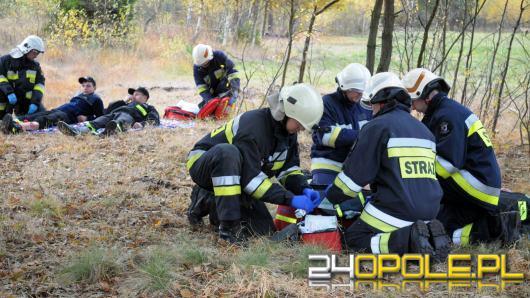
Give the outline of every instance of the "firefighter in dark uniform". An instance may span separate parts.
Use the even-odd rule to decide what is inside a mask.
[[[237,100],[240,83],[239,73],[235,68],[233,61],[229,59],[225,53],[217,50],[213,51],[210,45],[199,44],[194,47],[192,55],[194,64],[193,69],[194,80],[197,87],[197,91],[203,100],[198,104],[201,109],[206,103],[212,99],[229,93],[230,99],[228,103],[231,106]]]
[[[11,114],[6,114],[2,121],[2,131],[7,134],[15,134],[24,131],[28,131],[47,128],[56,125],[60,120],[69,124],[93,120],[98,117],[103,115],[104,108],[102,99],[95,93],[96,83],[93,77],[80,77],[77,81],[81,84],[82,92],[71,98],[69,102],[49,111],[38,112],[33,114],[24,115],[13,118]]]
[[[363,251],[375,254],[384,253],[414,253],[431,254],[437,261],[444,261],[450,249],[450,238],[446,235],[441,223],[435,219],[438,212],[442,191],[437,181],[434,167],[436,151],[433,134],[417,120],[410,115],[410,98],[398,77],[392,73],[377,73],[370,79],[366,97],[372,105],[374,118],[363,127],[351,153],[344,163],[343,169],[326,192],[327,197],[334,205],[348,199],[358,199],[364,207],[360,217],[345,231],[345,239],[349,248],[356,251]],[[358,195],[365,184],[370,184],[374,193],[369,202],[363,202],[363,198]]]
[[[424,114],[422,121],[429,130],[435,135],[437,152],[436,172],[444,193],[441,210],[437,218],[443,222],[446,229],[455,244],[467,244],[473,242],[485,242],[499,239],[506,244],[510,244],[518,238],[520,219],[517,211],[509,211],[499,203],[499,197],[501,190],[501,175],[491,140],[478,117],[467,108],[446,96],[450,88],[446,81],[426,69],[418,68],[410,71],[403,77],[403,82],[412,99],[412,104],[414,109]]]
[[[219,235],[221,239],[234,243],[242,243],[249,234],[266,235],[274,231],[272,218],[263,202],[290,206],[310,212],[320,203],[320,194],[310,188],[299,166],[297,132],[305,129],[310,130],[316,125],[322,116],[323,107],[321,95],[312,87],[306,84],[297,84],[292,86],[284,87],[279,94],[269,97],[270,108],[264,108],[243,113],[198,141],[188,155],[187,166],[193,181],[201,188],[214,193],[213,203],[206,198],[192,195],[192,201],[188,213],[190,224],[197,225],[202,223],[202,217],[210,213],[210,223],[214,225],[219,224]],[[271,181],[273,175],[281,184]],[[212,215],[218,222],[212,223]]]
[[[0,57],[0,118],[7,113],[11,114],[14,110],[17,115],[32,114],[39,111],[45,111],[41,103],[44,93],[45,79],[39,63],[35,60],[40,53],[44,53],[44,44],[41,38],[37,36],[32,35],[25,38],[23,42],[13,49],[7,55]]]
[[[129,104],[116,108],[111,112],[86,123],[80,127],[76,127],[63,122],[58,122],[58,129],[63,133],[67,135],[75,136],[88,133],[97,134],[98,129],[105,128],[103,135],[111,135],[119,132],[123,132],[130,128],[137,129],[143,128],[148,124],[157,126],[161,124],[159,114],[155,107],[146,103],[149,98],[149,93],[145,87],[138,87],[137,89],[129,88],[128,93],[132,96],[132,100]]]

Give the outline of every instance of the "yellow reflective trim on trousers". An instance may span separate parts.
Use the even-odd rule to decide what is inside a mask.
[[[253,198],[257,199],[261,199],[264,195],[272,186],[272,182],[267,178],[263,180],[263,181],[260,185],[252,195]]]
[[[37,72],[35,71],[27,70],[26,73],[26,77],[29,81],[30,83],[34,84],[36,80],[36,76]]]
[[[340,127],[334,127],[329,140],[329,146],[335,148],[335,143],[340,133],[341,129]]]
[[[415,147],[395,147],[391,148],[388,148],[388,156],[389,158],[394,157],[425,157],[434,159],[436,154],[431,149]]]
[[[227,196],[240,195],[241,193],[241,186],[239,185],[233,185],[231,186],[214,186],[214,192],[215,196]]]
[[[437,175],[438,175],[445,179],[449,178],[451,175],[437,160],[435,166],[436,167],[436,171]]]
[[[85,126],[91,130],[93,132],[97,132],[97,129],[94,127],[93,126],[90,122],[87,122]]]
[[[388,244],[391,233],[385,233],[381,235],[379,245],[380,253],[383,254],[387,254],[389,253],[389,249]]]
[[[470,235],[473,224],[474,223],[472,223],[463,227],[461,237],[461,245],[468,245],[470,241]]]
[[[335,204],[337,205],[334,205],[334,207],[337,213],[337,217],[343,217],[343,214],[342,209],[341,209],[339,204]]]
[[[8,83],[8,80],[5,76],[1,75],[0,76],[0,83]]]
[[[38,84],[34,86],[33,90],[41,92],[43,95],[44,93],[44,86],[40,84]]]
[[[297,223],[297,219],[278,214],[276,214],[275,219],[283,221],[291,224],[295,224]]]
[[[344,194],[353,198],[357,197],[357,193],[353,191],[337,176],[334,181],[334,185],[341,189]]]
[[[278,161],[273,163],[273,166],[271,170],[273,170],[273,171],[281,169],[284,165],[285,164],[285,160],[281,161]]]
[[[520,216],[520,220],[523,221],[527,219],[527,205],[525,201],[520,201],[519,200],[518,205]]]
[[[322,163],[315,163],[311,164],[311,170],[325,169],[334,171],[338,173],[342,171],[342,168],[334,165]]]
[[[229,144],[232,144],[234,135],[232,129],[234,120],[232,119],[226,124],[225,135]]]
[[[375,228],[384,232],[391,232],[397,230],[398,228],[388,224],[376,218],[364,211],[361,214],[360,219],[362,220],[369,225]]]
[[[451,177],[466,193],[479,200],[492,205],[496,206],[498,205],[499,197],[497,196],[490,195],[482,192],[476,189],[466,181],[464,177],[458,172],[451,175]]]
[[[27,91],[29,92],[26,92],[25,96],[27,99],[31,99],[32,97],[32,91]]]
[[[199,153],[201,154],[196,154],[191,157],[186,163],[187,170],[189,171],[195,162],[201,157],[203,153]]]
[[[139,104],[138,104],[134,107],[141,112],[142,116],[144,116],[145,117],[148,113],[145,109],[144,107]]]

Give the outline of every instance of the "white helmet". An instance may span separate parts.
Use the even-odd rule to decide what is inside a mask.
[[[410,99],[407,93],[405,88],[397,75],[391,72],[382,72],[376,74],[369,79],[368,85],[363,95],[363,101],[373,104],[386,101],[395,97],[398,101],[402,102]],[[386,90],[390,92],[382,92]]]
[[[311,130],[314,126],[318,124],[323,114],[323,103],[321,95],[315,88],[308,84],[301,83],[290,86],[283,87],[280,92],[279,100],[283,105],[285,115],[296,120],[301,123],[306,130]]]
[[[354,89],[362,92],[365,90],[367,81],[369,80],[371,76],[370,72],[364,65],[357,63],[353,63],[346,66],[343,70],[339,72],[336,78],[336,81],[340,89],[343,91]]]
[[[194,65],[199,66],[204,64],[204,63],[213,59],[213,51],[211,46],[203,44],[197,44],[193,49],[192,55],[193,57],[193,61]]]
[[[11,57],[16,58],[14,59],[19,58],[33,50],[35,50],[39,52],[40,53],[44,53],[45,49],[44,43],[42,39],[40,37],[33,35],[29,35],[31,36],[26,37],[22,42],[13,49],[10,52]]]
[[[438,89],[446,93],[450,90],[449,84],[442,78],[436,75],[430,71],[424,68],[417,68],[410,71],[403,77],[402,82],[410,96],[412,100],[423,98],[429,95],[430,92],[435,89]]]

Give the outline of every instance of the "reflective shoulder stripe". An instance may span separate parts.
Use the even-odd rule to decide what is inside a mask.
[[[388,148],[388,156],[389,158],[394,157],[425,157],[429,158],[433,160],[435,159],[436,153],[434,152],[430,149],[415,147],[401,147],[399,148]]]
[[[33,90],[41,92],[43,95],[44,93],[44,85],[42,84],[36,84],[33,89]]]
[[[225,72],[225,70],[221,68],[222,69],[219,69],[215,71],[214,72],[214,76],[217,78],[215,79],[220,79],[224,76]]]
[[[275,218],[276,220],[280,220],[291,224],[295,224],[297,223],[297,219],[295,218],[288,217],[280,214],[276,214]]]
[[[234,175],[230,176],[224,176],[212,177],[212,185],[215,186],[220,186],[235,185],[239,185],[240,183],[240,176]]]
[[[324,158],[312,158],[311,161],[311,170],[324,169],[331,170],[337,172],[337,173],[341,171],[342,169],[343,164],[339,162],[330,159]]]
[[[188,154],[186,166],[188,170],[189,171],[193,165],[200,157],[205,151],[203,150],[193,150]]]
[[[441,156],[437,154],[436,159],[437,165],[439,164],[447,173],[452,174],[458,172],[458,169],[448,161]]]
[[[479,121],[478,117],[474,114],[473,113],[467,117],[465,121],[466,125],[469,131],[470,129],[471,131],[471,127],[475,124],[475,122]],[[470,134],[472,133],[468,133],[468,137]]]
[[[431,150],[436,152],[436,145],[433,141],[425,139],[415,138],[390,138],[387,144],[387,148],[404,147],[418,147],[431,149]]]
[[[147,112],[143,106],[139,104],[138,103],[135,107],[136,109],[140,111],[143,117],[147,116],[148,113]]]
[[[26,72],[26,76],[30,82],[30,83],[34,84],[36,80],[36,77],[37,71],[33,70],[27,70]]]

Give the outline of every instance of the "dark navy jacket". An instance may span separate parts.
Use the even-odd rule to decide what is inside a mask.
[[[88,121],[92,120],[102,115],[104,108],[103,103],[101,99],[96,93],[86,94],[80,93],[72,98],[69,103],[64,104],[55,109],[66,113],[71,119],[75,119],[77,116],[82,115],[87,116]]]
[[[29,106],[30,103],[35,104],[38,106],[41,104],[44,93],[45,79],[39,63],[28,59],[24,56],[20,58],[13,58],[9,55],[0,57],[0,93],[7,98],[8,94],[15,93],[17,97],[17,105],[22,105]],[[28,111],[19,111],[19,114],[24,114]]]
[[[418,220],[430,220],[436,217],[442,195],[442,190],[437,180],[435,170],[435,146],[434,137],[430,131],[416,119],[410,115],[408,108],[400,104],[387,104],[371,121],[366,124],[360,132],[357,142],[344,164],[343,171],[339,173],[328,193],[327,198],[334,204],[353,198],[359,198],[363,204],[362,197],[358,195],[364,185],[369,184],[375,192],[370,202],[366,204],[360,219],[380,230],[386,231],[407,226]]]
[[[492,144],[483,125],[476,115],[464,106],[449,98],[444,93],[439,93],[431,101],[422,122],[435,134],[438,154],[436,171],[444,191],[444,200],[458,202],[464,200],[475,203],[489,210],[496,210],[499,198],[501,185],[501,175]]]
[[[241,186],[246,194],[255,199],[276,204],[290,205],[293,194],[301,194],[304,188],[308,187],[307,181],[300,168],[297,134],[290,134],[286,131],[283,123],[274,119],[269,108],[253,110],[241,114],[224,125],[208,134],[196,143],[188,156],[187,165],[188,171],[192,167],[195,161],[206,151],[218,144],[228,143],[237,147],[241,154],[243,160],[241,172]],[[270,180],[272,176],[276,177],[285,187]]]
[[[205,68],[194,65],[193,70],[194,78],[198,93],[203,97],[203,102],[206,102],[222,93],[231,89],[239,89],[240,84],[240,80],[238,76],[238,72],[235,68],[234,62],[228,58],[224,52],[220,51],[213,51],[213,58]]]
[[[330,131],[324,134],[315,130],[313,133],[313,144],[311,148],[312,170],[323,169],[333,170],[340,173],[340,167],[334,169],[339,163],[343,163],[356,140],[362,126],[372,119],[372,111],[361,106],[360,103],[350,103],[341,90],[337,88],[337,91],[323,97],[324,107],[324,112],[319,124],[320,128],[329,127]]]

